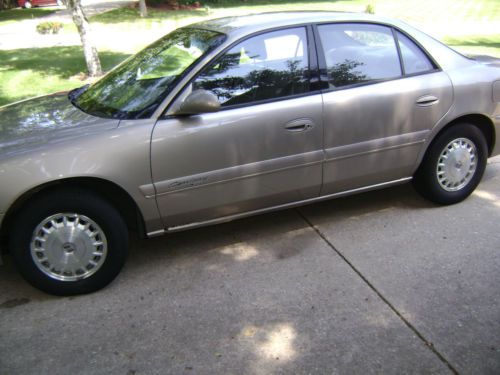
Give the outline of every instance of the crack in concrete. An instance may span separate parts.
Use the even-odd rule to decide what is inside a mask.
[[[456,375],[460,375],[455,367],[435,348],[432,342],[425,338],[425,336],[408,320],[399,312],[396,308],[352,263],[337,249],[335,247],[326,237],[299,209],[294,209],[298,214],[318,235],[352,270],[367,284],[369,288],[373,290],[378,297],[386,304],[407,327],[437,356],[442,363],[446,365],[451,372]]]

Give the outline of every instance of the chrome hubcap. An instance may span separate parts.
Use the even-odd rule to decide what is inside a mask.
[[[34,230],[30,246],[32,258],[37,267],[45,274],[54,279],[65,281],[74,281],[84,279],[94,274],[104,263],[107,253],[107,241],[104,232],[95,222],[86,216],[73,213],[58,213],[43,220]]]
[[[477,152],[474,143],[468,139],[464,138],[459,138],[452,141],[444,148],[439,157],[436,172],[437,178],[440,185],[445,191],[458,191],[467,185],[473,177],[477,167]]]

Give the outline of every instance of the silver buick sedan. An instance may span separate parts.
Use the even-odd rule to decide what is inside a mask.
[[[405,23],[366,14],[314,12],[289,12],[211,20],[175,30],[122,63],[96,83],[65,93],[40,97],[0,108],[0,228],[20,272],[34,287],[56,295],[82,294],[98,290],[113,280],[123,266],[127,252],[129,229],[148,237],[227,221],[260,213],[412,181],[421,195],[441,205],[463,201],[477,186],[485,169],[487,158],[500,153],[500,67],[498,60],[480,61],[465,57]]]

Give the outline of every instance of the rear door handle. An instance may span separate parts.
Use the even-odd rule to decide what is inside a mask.
[[[292,132],[302,132],[307,131],[313,128],[314,124],[312,120],[305,118],[301,118],[303,119],[296,119],[289,122],[285,125],[285,129]]]
[[[417,99],[416,104],[423,107],[430,106],[438,103],[440,101],[439,100],[436,96],[430,95],[425,95]]]

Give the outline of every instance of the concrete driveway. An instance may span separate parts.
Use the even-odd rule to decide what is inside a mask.
[[[451,373],[472,374],[499,374],[500,367],[500,157],[490,161],[483,181],[476,193],[463,203],[447,207],[437,207],[420,198],[409,185],[336,200],[156,239],[135,242],[126,268],[112,285],[95,294],[71,298],[55,298],[34,290],[18,276],[9,259],[0,269],[0,374],[351,374]]]

